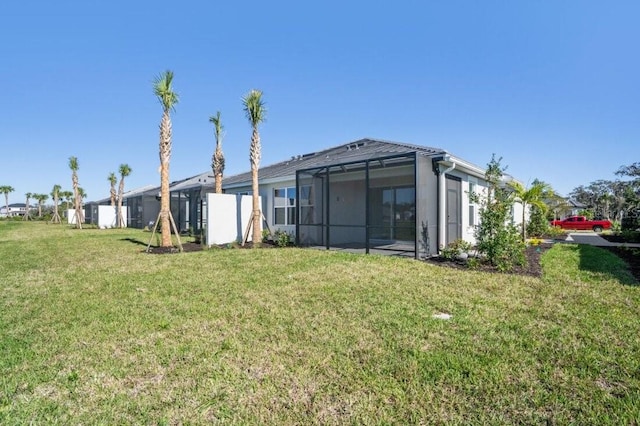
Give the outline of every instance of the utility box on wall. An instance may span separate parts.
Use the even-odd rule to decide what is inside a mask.
[[[221,194],[207,193],[207,230],[206,241],[209,246],[237,242],[241,242],[243,238],[251,219],[252,209],[252,195]],[[252,233],[250,232],[248,237],[248,241],[252,241]],[[259,223],[262,224],[262,218]],[[259,204],[262,205],[261,199]]]

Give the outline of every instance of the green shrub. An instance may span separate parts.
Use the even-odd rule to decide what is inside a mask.
[[[626,241],[624,242],[633,243],[640,243],[640,233],[639,231],[631,230],[625,230],[620,232],[621,237]]]
[[[273,235],[273,240],[278,247],[286,247],[292,245],[293,245],[293,240],[292,235],[285,231],[279,230],[277,230]]]
[[[481,199],[475,194],[469,194],[473,201],[480,204],[480,224],[476,228],[475,233],[478,251],[486,257],[487,261],[501,271],[510,271],[517,265],[523,265],[525,261],[525,244],[521,237],[520,232],[513,223],[512,210],[514,202],[512,194],[502,183],[504,169],[500,164],[500,160],[493,155],[487,167],[485,177],[489,185],[487,197]]]
[[[552,227],[550,226],[547,231],[548,232],[544,235],[549,238],[554,239],[562,239],[566,238],[567,234],[567,231],[558,226],[554,226]]]
[[[445,248],[441,250],[440,256],[448,260],[455,260],[459,255],[463,253],[467,253],[472,247],[470,243],[462,239],[458,239],[448,244]]]
[[[640,229],[640,216],[633,215],[629,215],[624,217],[621,222],[621,231],[630,230],[634,231]]]
[[[527,235],[533,237],[540,237],[546,234],[550,226],[545,214],[541,209],[536,206],[532,205],[530,212],[529,220],[527,224]]]

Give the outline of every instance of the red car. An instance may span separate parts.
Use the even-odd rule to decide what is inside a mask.
[[[608,220],[589,220],[584,216],[571,216],[561,220],[557,220],[551,221],[551,225],[561,227],[562,229],[581,230],[592,230],[596,232],[600,232],[606,229],[611,229],[612,223]]]

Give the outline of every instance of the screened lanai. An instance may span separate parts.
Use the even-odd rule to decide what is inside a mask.
[[[415,257],[417,244],[416,225],[416,152],[300,170],[296,174],[296,196],[297,216],[296,235],[298,245],[331,249],[343,249],[368,253],[380,252]]]

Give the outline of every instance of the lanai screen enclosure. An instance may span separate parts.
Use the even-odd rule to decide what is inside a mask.
[[[367,253],[373,250],[391,250],[401,252],[408,256],[416,256],[418,242],[416,218],[416,153],[412,153],[302,170],[296,173],[296,202],[298,217],[296,231],[298,245],[334,248],[362,249]]]

